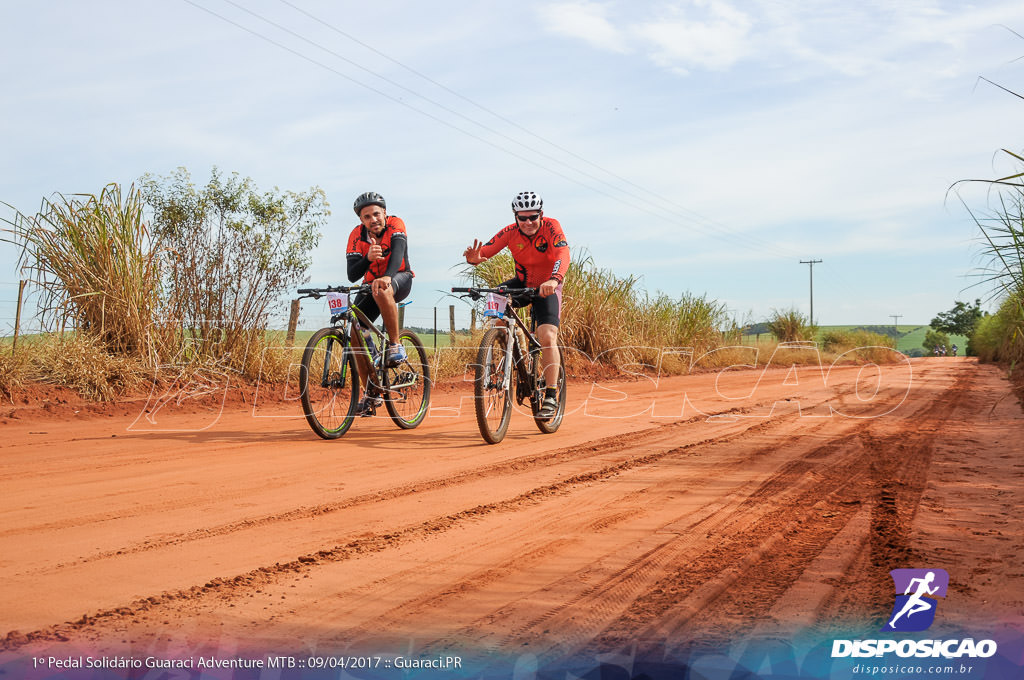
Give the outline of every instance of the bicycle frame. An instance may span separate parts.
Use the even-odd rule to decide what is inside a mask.
[[[532,362],[540,359],[542,347],[531,328],[524,322],[512,305],[507,303],[503,318],[489,318],[492,327],[506,327],[506,365],[513,366],[517,379],[516,401],[520,404],[527,398],[532,396],[535,389],[531,373]],[[453,288],[452,292],[464,292],[477,299],[484,293],[494,293],[505,295],[511,304],[511,298],[517,295],[536,294],[535,289],[471,288]],[[512,371],[506,371],[502,387],[507,390],[511,379]],[[520,330],[526,340],[526,348],[521,347],[521,342],[515,330]]]
[[[339,334],[344,338],[343,347],[351,347],[366,357],[372,370],[368,372],[368,376],[372,376],[372,385],[383,394],[413,384],[407,383],[385,386],[381,379],[382,363],[380,358],[386,350],[386,334],[382,331],[357,307],[351,304],[345,311],[331,316],[330,326],[339,330]],[[361,292],[368,292],[371,287],[367,284],[352,286],[331,286],[319,289],[299,289],[298,293],[305,293],[304,297],[318,299],[329,292],[346,293],[351,296]],[[368,330],[373,336],[370,340],[374,345],[378,359],[374,359],[374,353],[361,331]],[[352,335],[357,337],[357,343],[352,342]],[[354,327],[360,332],[352,333]]]
[[[533,393],[536,388],[532,383],[532,362],[540,359],[541,345],[537,339],[513,308],[508,306],[503,319],[493,319],[491,327],[504,327],[506,331],[506,365],[513,366],[517,378],[516,401],[520,404]],[[512,375],[512,371],[506,371],[503,388],[507,389]],[[516,330],[521,330],[527,344],[525,348],[521,346],[522,342]],[[510,319],[514,323],[507,323]]]

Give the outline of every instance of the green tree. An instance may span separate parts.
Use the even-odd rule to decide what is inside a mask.
[[[929,356],[934,354],[935,347],[940,347],[944,349],[948,355],[951,349],[951,342],[949,337],[945,332],[936,330],[927,330],[922,345]]]
[[[160,246],[164,265],[165,312],[180,328],[190,350],[190,358],[215,359],[240,370],[253,341],[261,342],[272,305],[288,290],[305,280],[305,273],[311,263],[311,252],[319,242],[321,229],[329,213],[324,191],[316,186],[303,193],[278,190],[259,192],[250,178],[240,178],[236,172],[225,178],[215,167],[206,186],[194,187],[188,169],[180,168],[167,177],[143,176],[143,195],[153,212],[153,232]]]
[[[960,301],[956,301],[954,307],[947,311],[939,314],[930,321],[930,328],[950,334],[970,336],[978,322],[984,315],[981,309],[981,299],[976,299],[973,306]]]

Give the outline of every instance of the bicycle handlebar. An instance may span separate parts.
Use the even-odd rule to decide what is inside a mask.
[[[479,299],[484,293],[493,293],[518,298],[532,298],[536,297],[538,292],[536,288],[511,288],[506,286],[492,287],[453,287],[450,292],[457,293],[467,293],[475,299]]]
[[[353,286],[330,286],[319,288],[303,288],[296,290],[302,297],[311,297],[318,300],[323,294],[331,292],[347,293],[368,291],[370,288],[370,284],[361,284]]]

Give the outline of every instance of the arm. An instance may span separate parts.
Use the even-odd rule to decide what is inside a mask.
[[[392,235],[390,246],[389,260],[384,275],[390,279],[399,271],[406,257],[407,249],[407,239],[404,233],[398,232]]]
[[[357,252],[355,253],[349,252],[346,257],[347,263],[347,274],[350,282],[354,282],[363,277],[368,269],[370,264],[369,260],[363,255]]]
[[[356,226],[350,234],[347,246],[346,253],[347,274],[350,281],[353,282],[364,276],[370,265],[370,261],[366,256],[364,252],[365,248],[361,247],[361,226]]]
[[[512,233],[517,228],[514,224],[506,227],[501,230],[491,239],[480,248],[480,255],[486,260],[498,253],[507,246]]]
[[[510,236],[510,229],[515,229],[515,225],[511,225],[500,231],[485,244],[482,244],[478,241],[474,239],[473,245],[466,249],[464,256],[468,264],[477,265],[493,256],[502,250],[508,243]]]

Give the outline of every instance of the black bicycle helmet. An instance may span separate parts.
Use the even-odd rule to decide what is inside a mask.
[[[512,203],[512,207],[515,212],[528,211],[533,210],[540,211],[543,207],[543,201],[537,194],[531,191],[525,191],[517,194]]]
[[[359,215],[362,209],[369,205],[377,205],[386,211],[386,203],[384,197],[375,192],[366,192],[357,197],[354,203],[353,208],[356,214]]]

